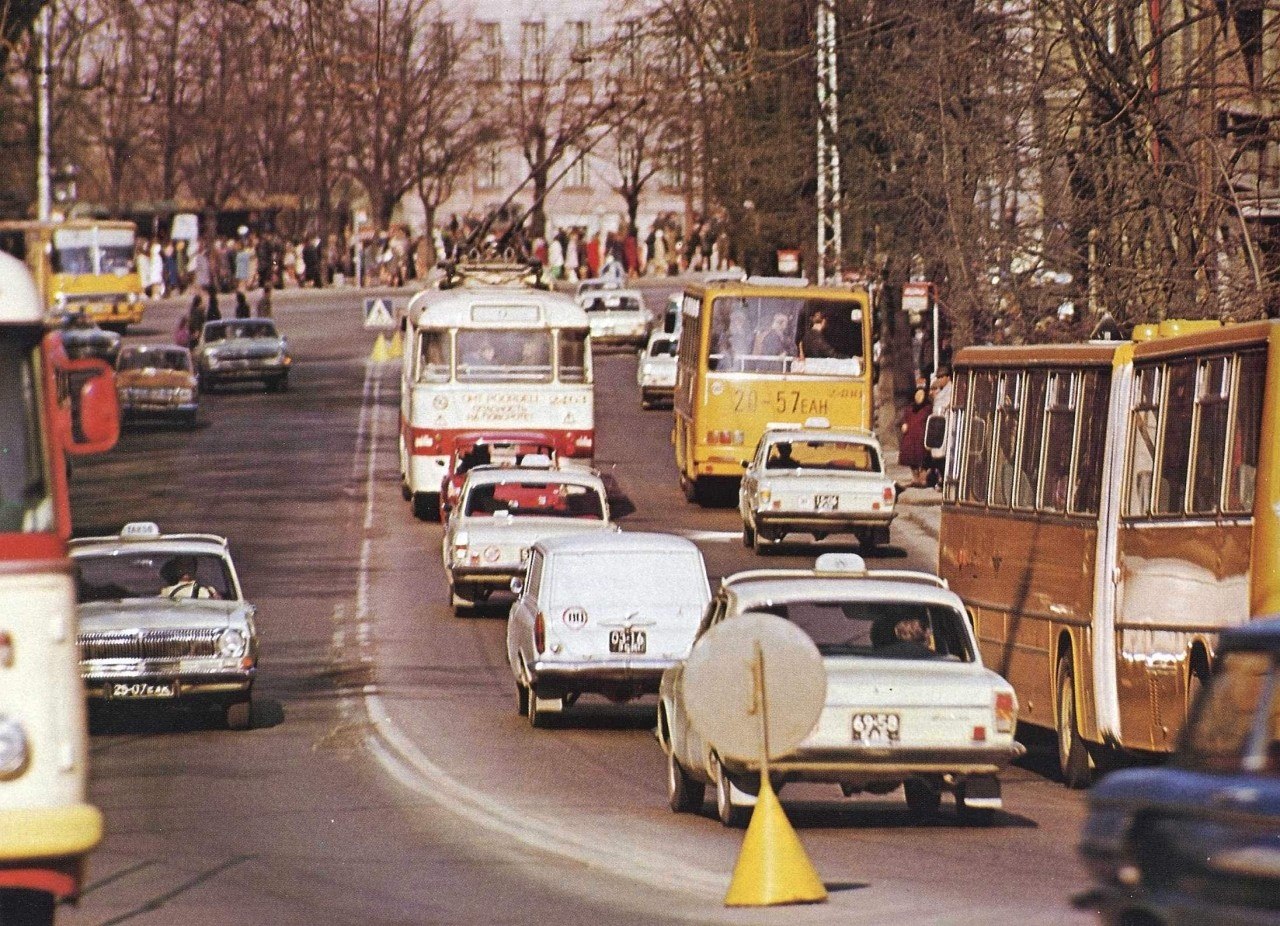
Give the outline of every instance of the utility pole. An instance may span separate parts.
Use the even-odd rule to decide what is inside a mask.
[[[50,155],[50,38],[52,20],[51,3],[46,1],[41,11],[37,22],[38,64],[36,104],[38,133],[37,170],[37,216],[40,221],[50,221],[52,210]]]
[[[817,283],[825,283],[828,273],[838,280],[841,268],[842,237],[841,200],[841,177],[839,153],[839,110],[835,0],[817,0],[816,33],[818,122],[817,129]]]

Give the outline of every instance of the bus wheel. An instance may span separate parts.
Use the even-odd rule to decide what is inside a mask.
[[[50,892],[15,888],[13,889],[0,889],[0,922],[8,926],[53,926],[55,911],[55,898]]]
[[[1075,701],[1074,678],[1070,655],[1060,658],[1057,673],[1057,711],[1056,720],[1059,763],[1064,783],[1068,788],[1075,789],[1085,788],[1091,783],[1093,775],[1090,756],[1079,732]]]

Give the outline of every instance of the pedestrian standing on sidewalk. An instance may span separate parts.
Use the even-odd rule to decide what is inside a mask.
[[[899,445],[899,462],[912,470],[912,487],[924,487],[928,457],[924,443],[926,421],[933,412],[925,388],[917,388],[914,393],[912,404],[905,409],[901,417]]]
[[[949,368],[940,366],[933,381],[932,392],[932,414],[947,417],[952,403],[953,390]],[[931,487],[940,487],[950,439],[949,430],[942,448],[929,451],[929,467],[926,482]]]

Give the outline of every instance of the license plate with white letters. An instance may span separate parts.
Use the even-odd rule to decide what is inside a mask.
[[[894,713],[882,713],[863,712],[852,714],[852,736],[854,743],[862,745],[887,745],[898,741],[900,730],[900,716]]]
[[[647,650],[647,633],[643,630],[632,628],[611,630],[609,634],[609,647],[610,653],[619,654],[645,654]]]
[[[174,682],[155,683],[133,682],[117,682],[107,684],[107,696],[112,699],[155,699],[172,698],[176,696],[176,686]]]

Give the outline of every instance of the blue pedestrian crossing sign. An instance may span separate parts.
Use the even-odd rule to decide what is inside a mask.
[[[384,298],[365,298],[364,303],[364,329],[383,329],[390,330],[395,328],[395,320],[388,300]]]

